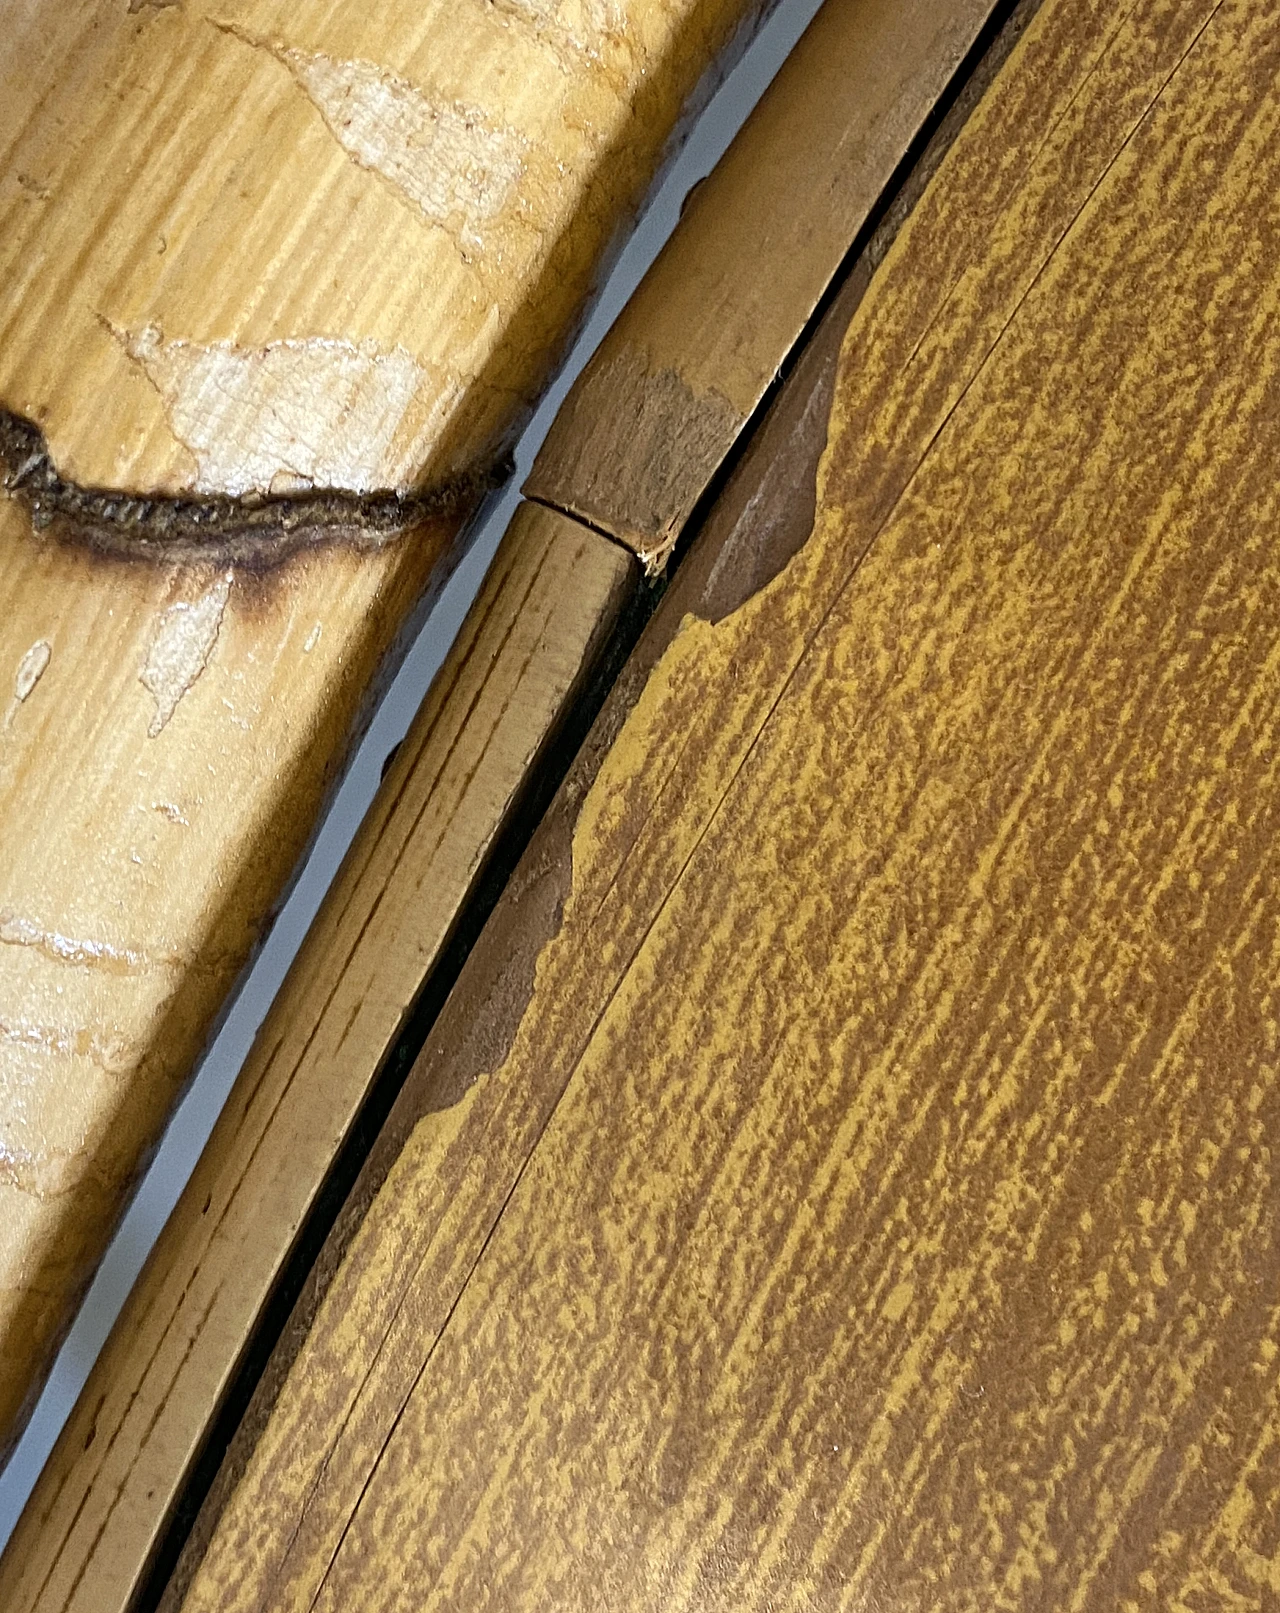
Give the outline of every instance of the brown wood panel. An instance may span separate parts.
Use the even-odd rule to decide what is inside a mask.
[[[524,783],[590,670],[637,579],[637,565],[621,548],[553,511],[524,503],[512,522],[456,643],[407,737],[233,1088],[220,1121],[86,1385],[0,1563],[0,1604],[10,1613],[101,1613],[126,1608],[239,1357],[326,1173],[423,980],[438,958]]]
[[[905,155],[995,7],[992,0],[827,0],[718,166],[691,195],[679,226],[570,393],[531,471],[525,491],[587,520],[634,548],[654,571],[661,569],[688,517],[764,395]]]
[[[626,226],[703,72],[755,13],[743,0],[441,0],[377,6],[249,0],[171,5],[20,0],[0,32],[0,718],[0,1459],[10,1446],[130,1186],[309,833],[373,673],[429,586],[568,336],[614,233]]]
[[[769,584],[714,621],[674,603],[551,820],[434,1034],[347,1235],[346,1251],[185,1595],[187,1610],[514,1607],[1265,1608],[1280,1595],[1280,1205],[1271,1140],[1278,1126],[1280,581],[1274,548],[1280,269],[1280,35],[1272,9],[1234,0],[1046,1],[872,279],[845,332],[809,538]],[[749,526],[780,460],[758,459],[734,497]]]
[[[853,275],[817,337],[799,357],[795,377],[763,425],[756,458],[770,466],[765,487],[749,471],[732,480],[711,525],[678,570],[655,617],[646,628],[503,896],[500,922],[484,929],[422,1057],[415,1066],[320,1256],[236,1435],[160,1605],[165,1613],[180,1606],[191,1574],[273,1411],[277,1397],[354,1237],[407,1141],[456,1105],[480,1072],[501,1066],[528,1001],[540,952],[560,921],[570,882],[573,827],[601,764],[666,644],[686,616],[715,621],[729,614],[782,569],[810,532],[814,510],[814,479],[823,443],[841,337],[865,285],[865,276]],[[444,1153],[430,1199],[417,1204],[420,1267],[405,1266],[391,1283],[368,1333],[368,1349],[343,1360],[327,1356],[321,1369],[343,1378],[354,1400],[365,1377],[378,1407],[403,1391],[413,1357],[377,1360],[379,1339],[401,1306],[409,1304],[417,1325],[430,1326],[445,1318],[555,1103],[556,1089],[535,1077],[520,1091],[492,1086],[461,1132],[466,1145]],[[309,1480],[322,1492],[328,1448],[307,1445],[312,1405],[285,1404],[280,1415],[291,1421],[295,1452],[308,1463]],[[483,1169],[473,1151],[482,1138]],[[350,1407],[357,1424],[366,1408]]]

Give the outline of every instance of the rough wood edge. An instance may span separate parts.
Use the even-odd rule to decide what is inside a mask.
[[[829,110],[815,105],[808,76],[814,64],[849,52],[862,21],[859,0],[827,0],[712,174],[700,183],[673,235],[567,396],[525,484],[525,493],[575,516],[634,549],[651,576],[662,572],[690,518],[732,453],[734,445],[784,374],[788,357],[811,336],[840,284],[880,232],[887,204],[927,164],[943,125],[977,82],[985,83],[1020,31],[1015,0],[992,0],[973,21],[958,61],[917,63],[917,73],[937,76],[934,93],[922,99],[908,133],[878,147],[855,83],[835,148]],[[731,263],[739,280],[735,311],[742,328],[734,343],[739,353],[752,347],[750,286],[762,281],[785,287],[786,319],[776,342],[755,352],[750,408],[732,403],[715,375],[700,374],[696,393],[676,368],[651,370],[645,348],[646,325],[660,317],[667,335],[683,326],[690,345],[704,316],[699,287],[689,288],[685,265],[701,259]],[[820,243],[804,276],[784,271],[797,246],[790,231],[761,232],[745,245],[739,235],[745,218],[768,220],[771,194],[815,195],[824,209],[849,148],[868,171],[858,177],[866,199],[848,214],[847,237],[837,246]]]

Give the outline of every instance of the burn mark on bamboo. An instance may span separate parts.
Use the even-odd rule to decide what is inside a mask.
[[[359,495],[330,490],[283,496],[142,497],[86,487],[64,480],[55,469],[40,429],[22,417],[0,410],[0,488],[28,507],[33,531],[99,556],[167,565],[175,562],[237,567],[237,571],[266,572],[301,550],[339,546],[359,552],[377,549],[439,519],[460,516],[504,477],[507,467],[501,460],[411,495],[382,492]]]

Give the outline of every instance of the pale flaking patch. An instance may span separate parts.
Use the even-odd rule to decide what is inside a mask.
[[[41,639],[32,644],[20,660],[15,675],[12,700],[0,725],[0,730],[8,730],[20,705],[29,697],[47,668],[51,657],[51,646],[47,640]]]
[[[156,700],[156,712],[148,729],[149,737],[156,738],[171,718],[179,702],[204,669],[216,643],[232,582],[232,574],[229,570],[193,602],[180,602],[166,609],[161,616],[144,666],[139,675],[141,681]]]
[[[46,670],[51,657],[51,645],[44,639],[37,641],[26,651],[19,664],[15,678],[14,699],[20,703],[27,699]]]
[[[277,48],[273,51],[313,102],[333,136],[356,163],[386,179],[432,222],[456,230],[467,245],[478,245],[476,225],[494,219],[510,201],[523,170],[523,140],[514,130],[491,122],[479,109],[456,102],[431,99],[413,84],[372,63],[361,60],[341,60],[292,48]]]
[[[607,35],[622,36],[625,26],[625,12],[620,0],[490,0],[496,12],[524,23],[562,55],[564,47],[570,47],[577,55],[597,56]]]
[[[165,340],[159,326],[149,325],[137,334],[121,333],[120,339],[160,393],[174,434],[193,452],[199,468],[195,491],[239,496],[320,488],[365,493],[387,487],[392,443],[403,418],[420,389],[441,390],[411,355],[399,345],[387,352],[375,344],[324,337],[286,338],[253,349],[222,341],[202,344],[184,339]]]

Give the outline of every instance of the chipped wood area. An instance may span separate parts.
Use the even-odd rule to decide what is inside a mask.
[[[586,792],[562,795],[560,869],[538,874],[536,847],[458,986],[473,1006],[529,970],[496,1038],[467,1040],[442,1019],[418,1066],[418,1109],[394,1119],[382,1173],[183,1601],[187,1613],[465,1606],[681,1608],[1267,1606],[1277,1596],[1280,1214],[1275,1170],[1280,686],[1274,323],[1280,308],[1280,32],[1247,0],[1141,0],[1129,9],[1047,0],[898,238],[847,328],[809,538],[774,581],[717,623],[665,609],[667,641]],[[538,877],[562,896],[530,924],[526,895]],[[773,466],[750,467],[744,519]]]
[[[156,701],[156,712],[147,730],[149,738],[157,738],[176,710],[179,702],[205,668],[216,643],[234,576],[229,570],[216,578],[194,599],[180,600],[160,615],[139,678]]]
[[[654,571],[661,570],[689,516],[800,336],[841,263],[993,10],[993,0],[827,0],[719,165],[690,196],[679,227],[568,396],[530,474],[526,491],[591,523],[631,546]]]
[[[592,283],[602,250],[639,200],[688,95],[752,6],[738,0],[436,0],[412,7],[302,6],[259,0],[138,6],[31,2],[10,18],[0,42],[0,98],[8,113],[0,147],[0,406],[41,429],[59,476],[82,487],[167,495],[286,495],[326,488],[358,494],[444,486],[495,460],[536,393]]]
[[[32,532],[23,506],[0,498],[0,606],[6,711],[0,730],[0,1127],[0,1448],[13,1439],[73,1303],[110,1235],[124,1193],[164,1118],[307,836],[369,679],[411,604],[438,569],[457,532],[457,520],[420,527],[399,544],[375,552],[334,544],[300,553],[264,577],[206,566],[107,561]]]
[[[0,1605],[9,1613],[124,1613],[146,1568],[154,1543],[314,1197],[427,972],[440,954],[532,767],[593,663],[636,579],[636,566],[621,549],[554,512],[525,504],[517,514],[430,696],[404,741],[342,871],[257,1039],[198,1165],[80,1398],[0,1565]]]

